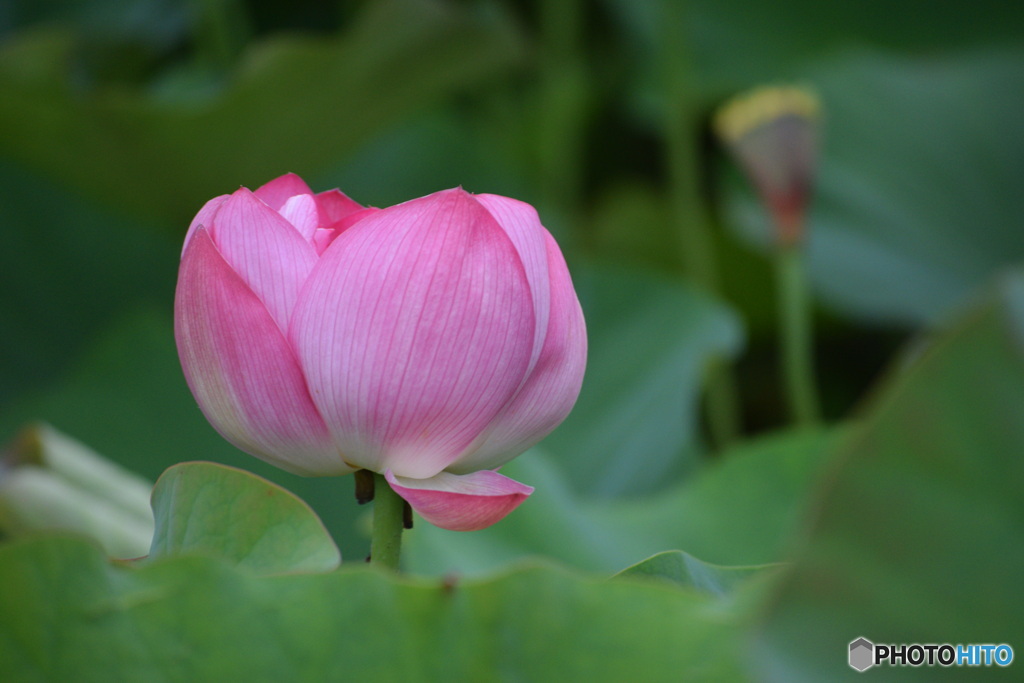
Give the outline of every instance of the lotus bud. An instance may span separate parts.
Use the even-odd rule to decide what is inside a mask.
[[[586,338],[582,313],[562,253],[529,204],[504,197],[450,189],[384,209],[365,208],[337,190],[316,194],[297,176],[289,173],[252,192],[245,188],[209,201],[197,214],[186,236],[175,299],[175,332],[181,363],[190,389],[210,423],[236,447],[293,473],[310,476],[340,475],[363,469],[385,475],[392,488],[431,523],[453,530],[479,529],[499,521],[534,490],[495,472],[499,467],[539,441],[565,418],[578,396],[585,366]]]

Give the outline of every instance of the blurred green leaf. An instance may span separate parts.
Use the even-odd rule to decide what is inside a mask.
[[[757,632],[758,662],[770,679],[788,682],[851,679],[859,675],[845,664],[847,643],[861,636],[884,643],[1024,643],[1024,594],[1020,580],[1024,573],[1024,421],[1024,272],[1018,270],[1001,282],[995,296],[966,315],[923,350],[918,349],[912,365],[893,377],[873,402],[860,429],[851,438],[818,496],[809,537],[791,570],[785,574]],[[932,679],[938,668],[903,669],[906,678]]]
[[[838,47],[873,47],[905,54],[931,54],[991,45],[1020,44],[1024,37],[1024,6],[997,0],[978,0],[967,13],[958,4],[938,4],[924,0],[904,0],[896,4],[885,0],[864,0],[854,3],[822,3],[815,0],[787,0],[783,2],[751,2],[747,0],[704,0],[688,3],[689,20],[686,25],[665,25],[662,6],[677,0],[604,0],[630,44],[626,54],[637,60],[642,101],[655,101],[660,74],[656,56],[659,42],[668,39],[686,42],[692,57],[702,100],[708,103],[736,90],[763,83],[798,77],[807,66],[829,58]]]
[[[751,566],[726,566],[710,564],[682,551],[673,550],[658,553],[619,572],[616,577],[631,576],[658,577],[719,597],[726,597],[738,586],[752,577],[782,566],[778,564]]]
[[[170,312],[137,309],[122,318],[91,345],[67,380],[25,397],[0,414],[0,434],[13,436],[22,425],[41,418],[74,435],[109,458],[154,481],[169,466],[186,459],[204,458],[251,471],[285,487],[313,506],[335,538],[346,557],[363,557],[368,551],[368,537],[357,529],[356,518],[366,513],[355,504],[351,477],[306,478],[292,475],[239,451],[219,436],[202,415],[186,385],[177,356]]]
[[[195,98],[183,97],[178,89],[166,98],[126,87],[78,94],[71,88],[66,71],[74,39],[67,33],[37,32],[15,36],[0,46],[0,153],[43,171],[77,189],[131,211],[184,226],[205,200],[243,184],[253,188],[289,170],[312,176],[358,148],[380,130],[443,96],[497,74],[521,56],[519,37],[505,16],[422,0],[389,0],[367,4],[365,12],[338,38],[280,37],[252,46],[223,90],[198,92]]]
[[[0,546],[0,675],[5,680],[339,680],[464,681],[475,680],[626,681],[642,671],[644,681],[740,680],[734,623],[711,606],[711,598],[664,583],[583,578],[550,567],[531,566],[482,581],[456,583],[408,581],[361,566],[332,573],[260,577],[205,558],[181,557],[133,568],[108,564],[95,547],[74,539],[55,538]]]
[[[72,25],[88,40],[117,38],[167,46],[182,38],[187,26],[189,8],[187,2],[170,0],[8,0],[4,11],[0,11],[0,32],[11,32],[38,24]]]
[[[560,467],[537,451],[528,452],[502,468],[503,474],[537,487],[529,499],[497,525],[470,534],[443,530],[422,522],[406,535],[403,551],[406,570],[416,573],[440,575],[448,572],[478,574],[529,555],[547,556],[581,569],[611,573],[666,549],[683,549],[707,561],[724,565],[758,565],[782,560],[812,482],[819,472],[828,447],[841,437],[842,432],[784,434],[735,447],[684,483],[659,494],[604,502],[573,493]]]
[[[241,567],[263,574],[328,571],[335,569],[341,562],[339,551],[318,517],[306,503],[281,487],[246,471],[207,462],[190,462],[172,466],[157,480],[152,497],[156,526],[150,553],[151,559],[190,553],[197,553],[226,560]]]
[[[1024,173],[1024,132],[1017,122],[1024,105],[1024,52],[1012,50],[958,55],[944,59],[902,58],[867,52],[849,54],[808,70],[809,80],[822,96],[825,119],[825,139],[818,191],[810,220],[810,267],[815,289],[832,305],[863,318],[908,323],[933,322],[997,271],[1024,258],[1024,232],[1020,228],[1024,199],[1017,186]],[[748,194],[735,195],[731,207],[732,224],[742,227],[748,236],[762,241],[768,230],[764,213]]]
[[[577,491],[605,497],[646,492],[665,487],[682,472],[693,469],[699,449],[697,408],[705,368],[712,359],[736,354],[742,339],[740,324],[728,308],[679,281],[640,270],[598,265],[574,270],[574,281],[586,315],[589,343],[587,371],[579,400],[566,421],[543,442],[545,450],[558,456],[555,460],[567,475],[568,485]]]

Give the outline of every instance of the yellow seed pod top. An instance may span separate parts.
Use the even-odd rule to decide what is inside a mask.
[[[796,116],[813,121],[819,117],[821,107],[819,99],[810,89],[796,86],[764,86],[732,98],[720,107],[714,117],[714,126],[719,136],[727,142],[734,143],[748,133],[761,126],[788,115]]]

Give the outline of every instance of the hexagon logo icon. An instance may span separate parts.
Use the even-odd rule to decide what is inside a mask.
[[[849,643],[849,666],[860,672],[862,672],[873,666],[873,652],[874,646],[872,642],[860,636],[859,638]]]

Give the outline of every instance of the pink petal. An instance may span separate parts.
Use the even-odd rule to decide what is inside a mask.
[[[336,235],[340,234],[352,226],[368,217],[380,212],[382,209],[371,207],[367,207],[351,213],[330,226],[330,228],[334,230]]]
[[[550,270],[551,300],[549,323],[543,350],[526,383],[507,407],[493,422],[485,440],[476,450],[449,466],[448,470],[459,473],[499,467],[537,443],[562,422],[574,406],[582,384],[586,364],[587,342],[584,318],[564,259],[553,237],[546,235],[548,265]]]
[[[290,333],[317,406],[349,462],[378,472],[390,468],[404,476],[424,478],[437,474],[471,445],[519,388],[531,356],[534,334],[533,307],[520,259],[507,235],[481,205],[462,190],[449,190],[383,210],[365,218],[339,236],[322,255],[297,304]]]
[[[318,255],[322,254],[334,239],[336,236],[335,230],[331,229],[320,228],[315,231],[312,239],[312,243]]]
[[[334,239],[343,232],[365,218],[381,211],[381,209],[375,208],[363,208],[349,214],[326,228],[321,228],[316,231],[313,238],[313,244],[317,250],[318,254],[322,254]]]
[[[211,235],[220,253],[231,267],[262,301],[282,330],[286,332],[299,291],[318,260],[314,247],[303,238],[294,227],[277,212],[256,198],[249,190],[242,187],[221,204],[214,217]]]
[[[343,461],[311,399],[297,361],[287,341],[259,299],[221,257],[206,228],[198,228],[190,242],[181,263],[175,301],[175,336],[185,377],[202,411],[217,431],[238,448],[289,471],[306,475],[336,475],[352,471]]]
[[[303,194],[312,195],[312,191],[306,183],[297,175],[293,173],[288,173],[269,182],[257,189],[253,194],[275,211],[279,211],[291,197]]]
[[[549,271],[545,238],[548,232],[542,225],[535,209],[527,203],[498,195],[482,194],[475,197],[492,215],[509,236],[523,263],[533,299],[536,324],[533,348],[529,370],[535,365],[543,347],[547,332],[550,303]]]
[[[182,255],[190,242],[193,234],[198,227],[202,226],[210,228],[212,224],[213,217],[220,206],[231,195],[221,195],[206,202],[192,221],[186,234],[183,246]]]
[[[395,476],[390,469],[384,475],[394,491],[411,505],[413,509],[432,524],[445,529],[456,531],[472,531],[482,529],[497,523],[524,501],[535,489],[490,470],[484,470],[461,476],[442,472],[428,479],[414,479]]]
[[[294,196],[287,200],[278,213],[294,226],[307,242],[311,241],[319,223],[319,215],[316,203],[312,196],[303,194]]]
[[[326,227],[364,208],[359,204],[337,189],[333,189],[315,195],[322,221],[318,227]]]

